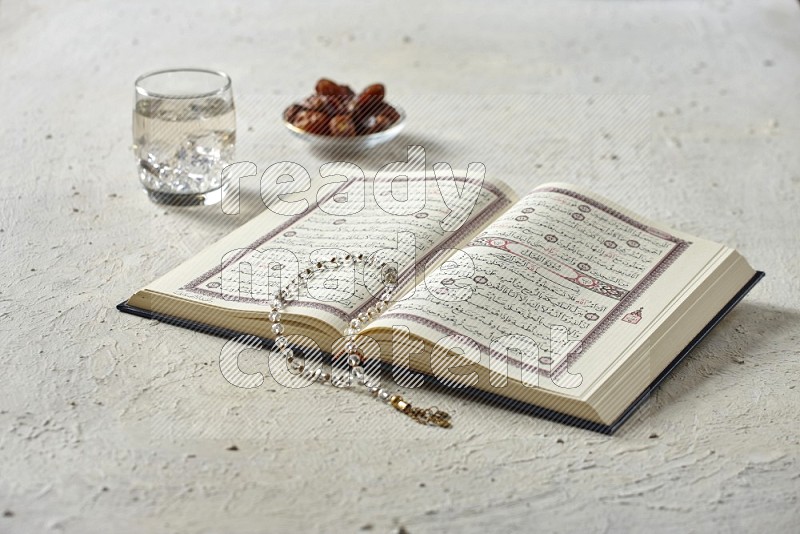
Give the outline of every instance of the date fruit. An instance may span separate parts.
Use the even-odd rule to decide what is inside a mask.
[[[294,117],[292,123],[297,127],[303,130],[311,133],[324,135],[328,129],[329,118],[327,114],[318,111],[306,110],[300,110]]]
[[[320,135],[347,137],[370,134],[388,129],[400,119],[400,113],[385,101],[385,88],[383,84],[377,83],[368,86],[357,96],[349,86],[338,84],[330,79],[322,78],[316,83],[315,93],[299,103],[292,104],[284,112],[284,120],[304,131]]]
[[[330,120],[329,127],[332,136],[351,137],[356,135],[356,129],[350,116],[346,115],[337,115]]]
[[[317,82],[315,88],[316,94],[330,96],[340,94],[339,85],[331,80],[323,78]]]
[[[293,104],[287,108],[284,112],[284,120],[288,122],[293,122],[295,117],[299,111],[303,110],[303,107],[297,104]]]

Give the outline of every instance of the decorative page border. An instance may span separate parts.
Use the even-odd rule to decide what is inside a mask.
[[[638,229],[673,243],[673,247],[611,310],[605,317],[601,320],[582,338],[575,343],[581,350],[572,352],[554,369],[550,369],[517,360],[504,353],[491,350],[489,346],[476,340],[471,340],[480,348],[482,353],[488,353],[491,358],[497,358],[508,363],[517,368],[554,378],[562,374],[585,353],[588,348],[594,343],[625,313],[630,309],[635,302],[676,260],[692,243],[650,226],[644,224],[608,206],[574,191],[555,187],[543,187],[532,192],[551,192],[565,195],[590,205]],[[425,326],[446,336],[463,336],[463,334],[432,321],[412,314],[400,312],[388,312],[383,317],[396,317]],[[545,366],[550,364],[539,361]]]
[[[402,286],[415,276],[417,265],[426,266],[429,260],[445,249],[449,248],[488,220],[492,220],[513,202],[497,186],[484,180],[481,189],[486,189],[496,197],[475,217],[469,219],[438,246],[428,251],[418,262],[401,273],[398,278],[399,286]],[[210,291],[200,286],[246,256],[251,249],[257,249],[309,215],[322,203],[344,192],[359,181],[346,182],[301,214],[293,216],[285,222],[259,238],[226,262],[209,270],[179,289],[226,301],[220,296],[220,292]],[[332,314],[346,321],[352,316],[364,311],[378,299],[370,299],[353,311],[346,313],[334,306],[320,302],[296,301],[292,303],[293,307],[321,310]],[[254,304],[267,304],[269,300],[241,297],[236,301]],[[375,178],[374,182],[384,183],[391,182],[395,177],[382,176]],[[464,179],[465,183],[480,184],[479,181],[465,177],[456,177]],[[433,182],[427,177],[418,179],[427,182]]]

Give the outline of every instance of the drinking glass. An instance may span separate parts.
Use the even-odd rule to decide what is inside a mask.
[[[142,75],[135,81],[135,103],[133,117],[133,140],[140,181],[152,201],[161,204],[189,206],[217,204],[222,198],[222,169],[233,162],[235,146],[235,112],[230,77],[225,73],[204,69],[184,68],[157,71]]]

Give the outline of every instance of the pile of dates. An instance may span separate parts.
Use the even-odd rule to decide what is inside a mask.
[[[315,89],[316,93],[310,96],[300,103],[291,104],[284,112],[284,120],[306,132],[319,135],[342,137],[351,137],[370,134],[386,130],[400,119],[400,112],[384,101],[385,87],[379,83],[369,85],[357,96],[348,85],[341,85],[328,79],[322,78],[317,83]]]

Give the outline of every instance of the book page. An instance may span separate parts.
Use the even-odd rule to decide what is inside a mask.
[[[457,175],[463,198],[454,197],[453,192],[421,174],[408,174],[407,181],[391,175],[380,175],[368,181],[352,179],[336,187],[317,204],[297,215],[283,216],[267,211],[145,289],[233,310],[266,312],[273,296],[311,262],[327,260],[336,255],[376,255],[378,261],[393,264],[398,268],[400,287],[412,287],[423,274],[422,266],[433,260],[440,250],[461,245],[512,204],[515,194],[502,183],[465,177],[463,172]],[[339,328],[370,304],[380,289],[377,270],[368,270],[365,280],[361,265],[315,275],[306,288],[300,288],[288,312],[308,316]],[[470,186],[475,194],[471,199],[465,193]]]
[[[407,327],[412,333],[445,347],[456,347],[474,362],[496,371],[513,365],[523,381],[546,387],[555,383],[563,390],[580,387],[585,392],[593,377],[573,383],[568,367],[583,357],[600,363],[593,368],[601,371],[661,317],[665,309],[680,296],[683,288],[719,255],[722,246],[663,228],[629,213],[596,196],[564,184],[546,184],[526,196],[427,277],[408,298],[394,304],[374,323],[373,328]],[[603,354],[595,355],[591,349],[612,330],[617,354],[611,354],[603,347]],[[550,380],[540,382],[540,375]],[[654,284],[661,286],[653,293]]]

